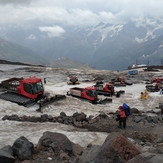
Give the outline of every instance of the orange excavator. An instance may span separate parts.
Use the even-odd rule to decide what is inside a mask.
[[[2,99],[13,102],[26,107],[29,107],[38,103],[39,107],[38,111],[42,111],[42,107],[47,105],[56,101],[65,99],[67,97],[64,95],[57,95],[50,97],[49,92],[45,93],[43,84],[41,78],[38,78],[34,76],[33,77],[25,78],[11,78],[7,80],[2,81],[0,84],[0,88],[1,92],[0,95],[0,99]]]

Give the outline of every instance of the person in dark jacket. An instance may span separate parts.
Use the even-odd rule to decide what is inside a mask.
[[[44,84],[46,84],[46,78],[44,78]]]
[[[124,129],[126,128],[126,115],[124,110],[122,106],[119,106],[119,112],[120,118],[119,123],[119,127],[122,128],[122,124]]]

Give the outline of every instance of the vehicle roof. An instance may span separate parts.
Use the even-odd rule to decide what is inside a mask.
[[[28,83],[36,83],[41,81],[41,78],[38,78],[34,76],[32,77],[31,77],[23,79],[23,82]]]

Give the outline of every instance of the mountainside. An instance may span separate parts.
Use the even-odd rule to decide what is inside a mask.
[[[118,69],[118,66],[116,65],[121,65],[119,66],[121,69],[125,69],[129,66],[136,63],[138,64],[155,65],[162,65],[163,63],[163,35],[149,41],[141,43],[136,46],[134,45],[121,51],[121,52],[116,53],[111,57],[107,56],[100,59],[96,62],[97,67],[99,67],[102,69],[110,69],[114,70]]]
[[[41,56],[26,48],[16,44],[10,42],[0,38],[0,63],[3,64],[7,64],[30,65],[38,65],[54,67],[63,68],[83,68],[85,67],[92,68],[88,65],[87,65],[84,63],[70,59],[66,58],[59,58],[59,56],[58,55],[58,59],[52,59],[45,56],[46,57]]]
[[[46,64],[48,60],[44,57],[43,58],[40,54],[39,56],[38,54],[33,52],[29,49],[24,47],[17,44],[15,44],[0,38],[0,59],[14,62],[18,62],[34,64],[41,64],[45,65]]]
[[[162,47],[163,21],[162,19],[155,19],[150,17],[142,18],[133,19],[126,23],[117,25],[100,23],[97,26],[84,28],[61,26],[66,31],[60,36],[54,37],[49,33],[45,31],[41,31],[39,27],[35,26],[28,29],[16,28],[11,28],[5,31],[1,30],[0,33],[3,38],[9,40],[13,42],[29,48],[33,51],[44,56],[48,59],[52,60],[56,60],[59,58],[68,58],[79,61],[84,63],[89,64],[98,69],[109,69],[114,70],[121,69],[125,69],[132,64],[136,62],[139,64],[160,64],[160,59],[163,58]],[[52,26],[52,24],[42,24],[42,26]]]
[[[59,58],[59,59],[51,61],[49,65],[51,66],[49,67],[58,68],[72,68],[83,69],[87,68],[88,69],[92,69],[92,67],[88,65],[74,60],[66,58]]]

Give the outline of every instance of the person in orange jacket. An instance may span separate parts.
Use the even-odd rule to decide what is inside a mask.
[[[119,106],[119,112],[120,118],[119,123],[119,127],[122,128],[122,123],[123,125],[124,130],[126,127],[126,115],[124,109],[123,110],[122,106]]]

